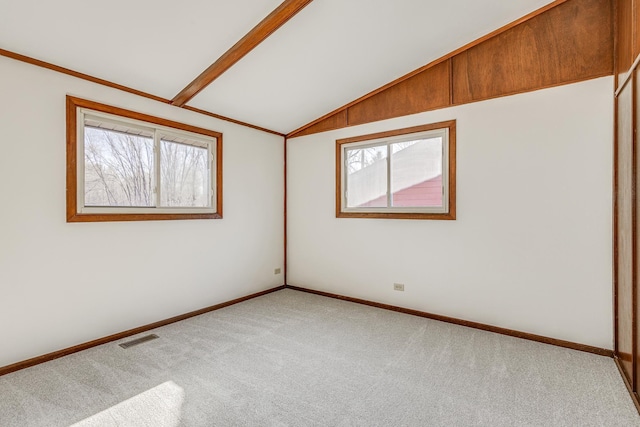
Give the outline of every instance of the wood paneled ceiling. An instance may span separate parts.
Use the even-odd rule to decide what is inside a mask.
[[[552,2],[548,0],[447,0],[314,0],[186,0],[179,2],[168,0],[115,0],[100,4],[78,0],[39,1],[31,0],[0,0],[0,49],[24,55],[141,91],[189,108],[203,110],[283,133],[287,133],[502,26]],[[200,87],[189,85],[206,70],[217,72],[213,81],[199,80]],[[211,66],[222,61],[224,66]]]

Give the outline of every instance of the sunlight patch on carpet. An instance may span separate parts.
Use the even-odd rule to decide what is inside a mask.
[[[178,427],[180,423],[182,405],[184,400],[184,390],[172,381],[168,381],[159,385],[111,407],[103,411],[72,425],[71,427],[98,427],[125,426]]]

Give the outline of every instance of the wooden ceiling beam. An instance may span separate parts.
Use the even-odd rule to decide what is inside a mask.
[[[190,100],[236,63],[310,3],[313,0],[286,0],[260,22],[256,26],[202,73],[173,98],[171,104],[182,107]]]

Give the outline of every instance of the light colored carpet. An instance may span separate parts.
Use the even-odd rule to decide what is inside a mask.
[[[125,350],[112,343],[0,377],[0,427],[53,426],[142,426],[165,427],[190,426],[609,426],[640,426],[640,419],[612,359],[290,290],[284,290],[149,332],[161,338]]]

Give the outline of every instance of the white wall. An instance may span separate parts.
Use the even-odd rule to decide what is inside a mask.
[[[444,315],[605,348],[612,349],[612,135],[613,114],[611,96],[613,85],[611,76],[599,79],[292,139],[288,143],[288,284],[295,285]],[[452,119],[457,119],[457,221],[335,218],[335,139]],[[405,292],[393,291],[393,282],[405,283]]]
[[[0,57],[0,358],[0,367],[29,358],[283,284],[283,275],[273,275],[273,269],[283,265],[283,138],[201,115],[5,58]],[[65,204],[65,94],[73,95],[222,132],[224,148],[223,171],[223,220],[204,220],[95,223],[66,223]]]

